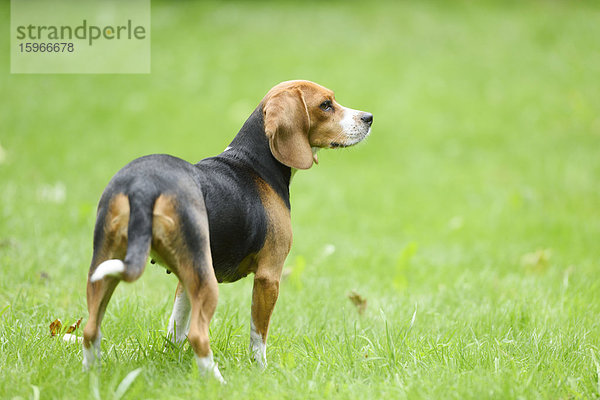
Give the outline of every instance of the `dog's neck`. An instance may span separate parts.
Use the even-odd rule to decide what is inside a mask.
[[[262,103],[258,106],[246,121],[227,149],[219,156],[229,157],[233,157],[245,163],[247,167],[254,170],[256,174],[268,183],[282,198],[290,209],[289,194],[289,186],[292,174],[291,168],[278,161],[272,154],[264,127],[263,110]]]

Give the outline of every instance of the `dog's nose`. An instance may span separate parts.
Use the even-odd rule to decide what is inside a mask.
[[[370,126],[372,124],[373,120],[373,115],[370,113],[364,113],[364,114],[361,118],[361,120]]]

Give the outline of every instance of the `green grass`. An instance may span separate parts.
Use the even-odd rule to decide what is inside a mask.
[[[0,134],[0,254],[0,397],[5,398],[112,398],[126,374],[141,367],[125,398],[528,398],[592,398],[600,396],[600,278],[600,88],[600,9],[594,2],[493,2],[311,3],[307,5],[271,2],[180,3],[153,1],[151,75],[9,75],[7,56],[2,64]],[[112,299],[103,326],[103,368],[97,375],[82,372],[80,348],[50,337],[48,326],[56,317],[69,324],[86,314],[85,289],[96,203],[109,178],[126,162],[145,153],[165,152],[193,161],[222,151],[267,90],[281,80],[307,78],[334,89],[341,104],[375,113],[374,130],[367,144],[354,149],[321,152],[319,166],[297,174],[292,185],[294,244],[287,263],[293,274],[283,282],[270,333],[267,370],[261,373],[251,364],[248,352],[251,279],[220,286],[219,307],[211,325],[212,347],[228,386],[201,379],[189,347],[163,355],[162,346],[176,279],[151,265],[135,285],[121,284]],[[369,301],[366,312],[360,316],[346,295],[354,289]],[[0,53],[8,55],[9,37],[0,37]],[[8,2],[0,6],[2,21],[9,23]]]

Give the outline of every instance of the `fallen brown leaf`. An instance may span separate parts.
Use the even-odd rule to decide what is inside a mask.
[[[358,313],[361,315],[365,312],[367,305],[367,300],[355,291],[353,289],[348,295],[348,297],[351,301],[357,308]]]
[[[49,325],[51,336],[55,336],[59,333],[61,332],[62,327],[62,323],[60,319],[56,319]]]
[[[56,319],[51,323],[49,327],[51,336],[55,336],[63,332],[63,325],[61,320],[60,319]],[[70,334],[78,329],[81,323],[82,319],[83,318],[80,318],[74,323],[66,328],[65,333],[66,334]]]
[[[81,318],[76,321],[77,322],[71,325],[67,328],[66,333],[69,334],[73,332],[74,331],[79,328],[80,324],[81,324],[82,318]]]

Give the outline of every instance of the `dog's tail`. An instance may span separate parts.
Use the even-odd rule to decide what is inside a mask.
[[[103,262],[97,266],[94,272],[89,279],[90,282],[95,282],[109,276],[114,277],[127,282],[132,282],[138,279],[144,271],[149,254],[152,237],[152,211],[155,197],[150,198],[133,193],[128,195],[130,208],[129,217],[127,239],[127,250],[125,260],[115,259],[111,259]]]

